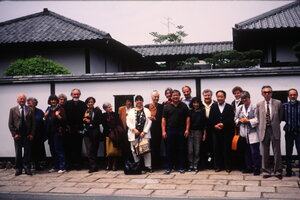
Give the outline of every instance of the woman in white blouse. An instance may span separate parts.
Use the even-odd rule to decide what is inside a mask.
[[[257,131],[258,122],[256,109],[256,105],[252,104],[251,103],[250,96],[249,92],[245,91],[244,90],[241,94],[241,99],[244,105],[240,105],[237,109],[235,115],[235,122],[240,128],[240,136],[242,137],[246,140],[247,144],[245,152],[245,168],[242,173],[252,173],[252,171],[254,175],[259,175],[260,173],[261,163],[261,159],[259,147],[260,143],[258,135],[258,129]]]
[[[135,101],[136,107],[132,108],[128,113],[127,118],[126,116],[126,121],[128,129],[128,141],[130,142],[132,154],[136,163],[138,160],[139,162],[140,156],[137,156],[135,152],[134,147],[138,142],[140,139],[140,142],[144,140],[148,140],[149,144],[150,142],[151,134],[150,129],[152,121],[150,120],[151,114],[148,108],[143,107],[143,97],[139,95],[135,96]],[[151,157],[151,151],[146,153],[141,156],[144,158],[145,168],[146,166],[146,171],[151,172],[152,172]]]

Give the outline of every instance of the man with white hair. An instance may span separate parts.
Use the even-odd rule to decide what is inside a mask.
[[[27,99],[25,94],[18,94],[17,101],[18,105],[10,109],[8,126],[12,136],[14,140],[16,159],[15,163],[16,169],[15,176],[18,176],[22,174],[22,170],[24,167],[26,175],[32,175],[30,161],[30,156],[31,142],[33,139],[35,131],[35,120],[33,110],[29,107],[25,105]],[[22,155],[22,148],[24,148],[24,160],[23,162]]]

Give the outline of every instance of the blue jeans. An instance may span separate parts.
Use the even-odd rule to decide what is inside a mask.
[[[62,136],[57,132],[53,132],[50,137],[48,141],[50,149],[50,150],[52,157],[52,161],[53,167],[61,170],[65,170],[65,154],[62,143]]]
[[[173,169],[173,165],[174,167],[177,159],[179,169],[184,169],[185,159],[185,144],[184,129],[182,128],[167,128],[166,150],[167,158],[167,170],[169,170]]]
[[[292,168],[291,163],[292,159],[292,155],[293,151],[294,143],[295,142],[297,152],[298,156],[298,160],[300,161],[300,133],[288,132],[287,131],[285,135],[286,145],[286,158],[287,170],[291,170]],[[300,169],[300,166],[298,166],[299,167]]]

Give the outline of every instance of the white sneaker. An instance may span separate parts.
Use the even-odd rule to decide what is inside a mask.
[[[52,173],[57,171],[58,170],[53,168],[47,171],[50,173]]]
[[[61,173],[59,174],[64,173],[67,171],[65,170],[59,170],[58,173]]]

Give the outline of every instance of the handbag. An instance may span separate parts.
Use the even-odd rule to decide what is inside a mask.
[[[240,138],[240,134],[235,134],[232,140],[232,147],[231,145],[232,150],[236,151],[238,149],[237,146],[238,148],[238,143]]]
[[[134,145],[136,155],[138,156],[142,155],[151,151],[150,147],[150,143],[149,140],[141,140],[139,137],[137,144],[135,144],[135,147]]]
[[[137,162],[131,162],[130,160],[126,160],[125,162],[124,169],[124,174],[129,175],[141,174],[142,172],[142,166],[141,159]]]
[[[106,156],[121,156],[122,154],[120,149],[115,147],[113,144],[113,141],[108,137],[106,137],[105,146],[106,144]]]

